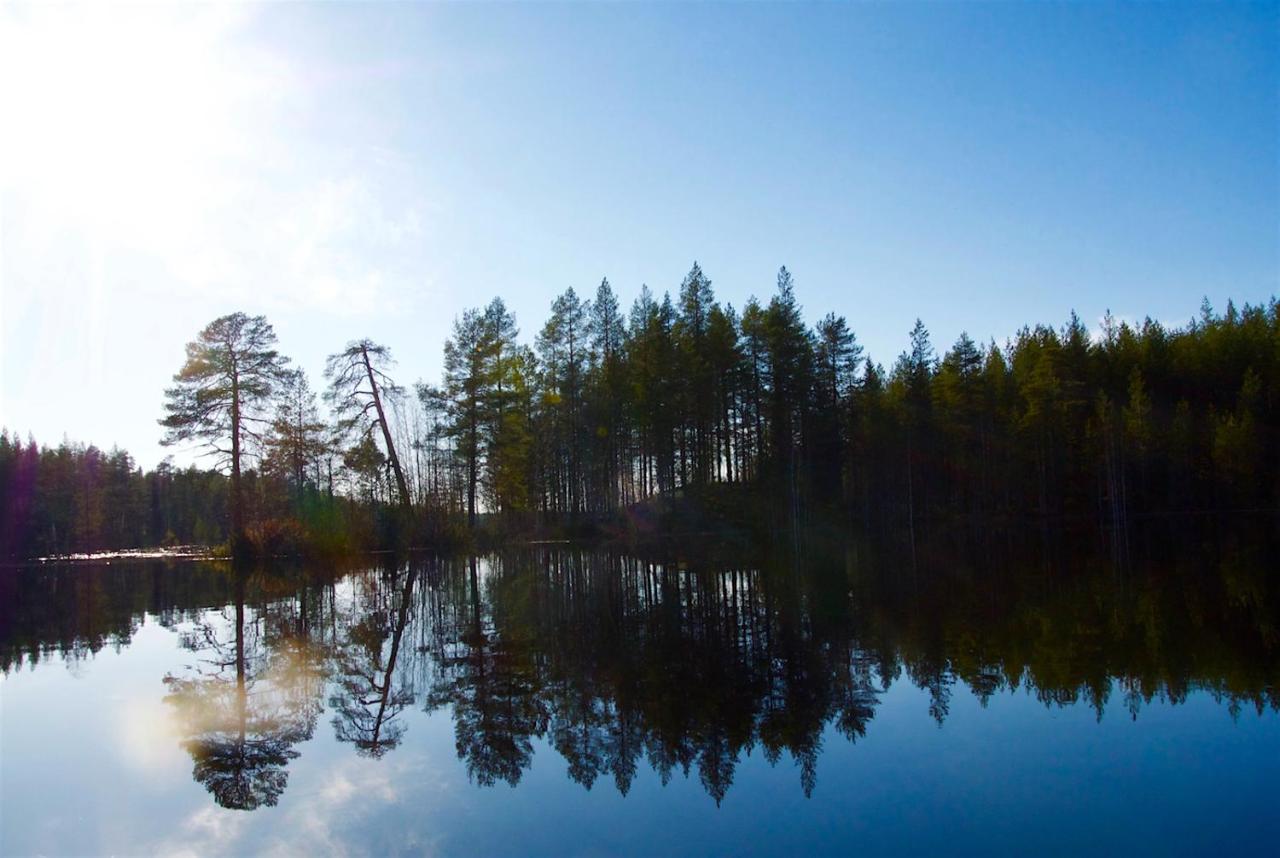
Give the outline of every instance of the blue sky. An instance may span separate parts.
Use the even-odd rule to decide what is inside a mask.
[[[673,291],[696,258],[725,302],[770,294],[778,265],[788,265],[810,321],[830,310],[845,315],[872,356],[889,365],[920,315],[942,349],[961,332],[1002,341],[1025,322],[1062,323],[1073,308],[1092,325],[1108,307],[1121,318],[1185,322],[1206,294],[1213,303],[1267,301],[1280,279],[1280,13],[1276,4],[749,4],[400,4],[112,8],[5,5],[0,19],[0,287],[0,423],[49,444],[63,438],[126,446],[147,467],[169,453],[158,446],[162,391],[183,360],[183,345],[212,317],[238,309],[265,315],[317,388],[324,355],[364,335],[391,346],[403,381],[438,379],[443,342],[457,313],[502,294],[530,341],[565,286],[590,294],[606,274],[627,306],[643,284]]]

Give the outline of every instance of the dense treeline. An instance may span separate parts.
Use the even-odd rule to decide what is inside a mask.
[[[183,470],[164,464],[148,474],[137,468],[129,454],[116,448],[106,453],[95,447],[63,443],[55,448],[39,447],[33,439],[25,443],[0,430],[0,486],[4,487],[0,501],[0,540],[10,554],[20,556],[182,543],[216,544],[225,540],[226,480],[217,473],[192,468]]]
[[[715,300],[709,279],[695,263],[674,299],[643,289],[625,318],[607,279],[588,302],[570,289],[558,298],[532,349],[518,343],[516,323],[500,299],[460,317],[448,345],[443,385],[417,387],[427,432],[414,438],[414,450],[426,449],[425,496],[449,508],[554,517],[607,516],[652,497],[693,496],[708,505],[721,498],[758,526],[796,525],[821,518],[913,526],[922,518],[961,514],[1089,514],[1118,526],[1134,513],[1275,507],[1278,488],[1276,417],[1280,391],[1280,322],[1276,303],[1216,313],[1206,304],[1190,324],[1173,330],[1149,319],[1136,327],[1109,316],[1094,335],[1073,315],[1061,329],[1040,325],[1024,328],[1003,346],[977,344],[966,334],[939,356],[919,320],[910,333],[909,346],[888,369],[864,353],[846,319],[830,313],[808,328],[785,267],[767,304],[750,299],[740,312]]]
[[[168,461],[145,473],[126,452],[64,442],[55,448],[39,446],[33,438],[24,443],[0,429],[0,557],[20,558],[119,549],[182,545],[225,545],[231,532],[228,511],[229,478],[215,469],[175,468]],[[268,550],[328,552],[373,547],[387,526],[375,508],[308,483],[300,489],[289,481],[269,462],[247,474],[246,493],[251,538]]]
[[[237,313],[214,320],[192,344],[165,402],[165,443],[198,443],[225,479],[192,470],[136,474],[126,454],[68,447],[42,451],[8,438],[0,450],[0,514],[8,554],[221,539],[263,551],[447,540],[481,523],[491,531],[617,527],[732,524],[756,531],[826,524],[916,529],[939,517],[1090,516],[1115,529],[1139,514],[1275,508],[1280,497],[1280,317],[1276,302],[1214,312],[1207,302],[1187,325],[1172,329],[1150,319],[1136,326],[1107,316],[1093,333],[1073,314],[1063,327],[1025,327],[1003,345],[977,343],[965,334],[939,354],[920,320],[909,333],[908,347],[888,368],[864,353],[846,319],[831,313],[808,326],[785,267],[767,304],[752,298],[740,310],[717,302],[707,275],[695,264],[674,296],[643,289],[625,314],[607,279],[587,301],[571,288],[557,298],[532,345],[521,341],[516,320],[500,298],[460,315],[445,346],[441,384],[417,383],[411,395],[393,379],[390,350],[368,340],[354,341],[326,363],[328,419],[302,371],[289,366],[266,319]]]

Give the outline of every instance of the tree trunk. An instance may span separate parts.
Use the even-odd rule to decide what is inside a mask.
[[[476,503],[478,475],[477,470],[478,448],[478,435],[476,411],[476,407],[473,402],[471,410],[470,429],[470,440],[468,456],[468,523],[470,528],[474,529],[476,518]]]
[[[388,458],[392,466],[396,480],[402,506],[407,509],[411,509],[412,503],[406,480],[397,455],[386,418],[378,388],[366,349],[361,347],[362,357],[371,389],[372,396],[388,454]]]
[[[245,533],[242,500],[241,475],[241,425],[239,381],[233,358],[232,373],[231,433],[231,496],[230,500],[231,524],[230,545],[233,556],[239,556],[245,549]]]

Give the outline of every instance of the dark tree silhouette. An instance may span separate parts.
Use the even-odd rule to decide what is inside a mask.
[[[243,550],[245,530],[242,466],[245,436],[261,440],[260,428],[268,421],[264,413],[273,389],[283,376],[286,360],[273,348],[277,338],[264,316],[251,316],[238,312],[213,320],[186,348],[187,360],[174,378],[174,386],[166,390],[165,416],[160,422],[166,429],[164,444],[197,440],[230,469],[231,538],[233,551]]]
[[[917,576],[901,575],[909,548],[895,539],[861,540],[841,550],[817,541],[794,552],[686,548],[679,561],[573,548],[511,548],[483,557],[439,557],[407,569],[358,568],[342,583],[288,569],[229,576],[223,564],[195,564],[182,576],[161,564],[0,567],[0,671],[40,669],[127,642],[144,620],[178,630],[196,660],[192,668],[166,678],[167,696],[198,779],[224,807],[270,806],[286,787],[288,766],[318,721],[322,699],[333,701],[335,735],[361,754],[386,754],[402,737],[419,686],[428,709],[450,708],[459,758],[477,784],[519,783],[541,739],[559,755],[568,778],[594,790],[610,782],[625,795],[643,758],[665,782],[676,773],[697,779],[713,801],[724,799],[747,752],[793,770],[803,793],[818,789],[823,745],[873,732],[882,690],[904,680],[925,692],[918,706],[945,730],[951,705],[966,690],[982,704],[1016,689],[1052,708],[1079,704],[1136,718],[1155,697],[1177,704],[1199,691],[1231,710],[1280,711],[1273,623],[1280,594],[1270,582],[1275,530],[1240,528],[1219,542],[1185,523],[1142,522],[1155,528],[1129,558],[1144,574],[1124,574],[1096,541],[1009,536],[970,545],[937,535],[921,535]]]
[[[759,535],[815,527],[905,532],[913,543],[939,523],[1092,520],[1119,549],[1135,519],[1146,516],[1275,510],[1280,504],[1280,315],[1276,301],[1216,313],[1207,305],[1183,328],[1105,318],[1094,336],[1073,313],[1063,327],[1026,326],[1002,345],[977,343],[967,334],[937,352],[921,319],[890,371],[863,355],[845,319],[829,313],[809,328],[785,267],[767,304],[750,298],[739,313],[717,302],[705,271],[695,264],[674,299],[642,288],[625,325],[607,279],[587,302],[570,289],[556,299],[532,349],[519,343],[516,321],[500,298],[460,316],[445,349],[445,379],[440,389],[421,383],[409,413],[394,412],[400,390],[387,375],[388,350],[366,340],[329,359],[330,392],[344,446],[321,429],[301,375],[285,375],[266,320],[237,313],[217,320],[189,347],[189,360],[168,395],[167,441],[201,440],[231,476],[162,467],[139,474],[125,453],[66,444],[49,450],[0,431],[0,550],[9,555],[190,541],[217,542],[228,533],[263,554],[386,547],[407,531],[419,543],[447,544],[479,529],[487,536],[731,529]],[[260,470],[244,464],[247,442],[265,440]],[[273,403],[276,417],[265,437],[259,430]]]
[[[403,396],[403,391],[385,372],[392,362],[389,349],[366,339],[348,343],[345,350],[328,357],[324,374],[330,385],[325,398],[333,407],[343,431],[356,431],[362,438],[379,429],[387,458],[393,470],[400,504],[408,510],[413,501],[401,462],[396,450],[387,410],[392,401]]]

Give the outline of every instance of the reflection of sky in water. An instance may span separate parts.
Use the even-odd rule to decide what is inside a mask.
[[[164,676],[196,676],[205,654],[178,647],[191,622],[165,630],[149,615],[126,646],[105,649],[69,667],[53,655],[33,670],[26,665],[0,679],[0,853],[243,854],[247,853],[652,854],[987,851],[1225,852],[1268,848],[1280,834],[1273,793],[1280,771],[1280,717],[1246,708],[1235,717],[1208,693],[1194,692],[1179,706],[1152,701],[1132,720],[1117,686],[1101,719],[1087,704],[1047,707],[1026,687],[997,693],[983,706],[964,682],[952,686],[948,716],[941,728],[930,712],[930,695],[903,675],[884,693],[863,737],[852,743],[829,724],[824,731],[813,796],[803,796],[800,767],[785,753],[771,766],[758,745],[741,760],[719,809],[700,782],[696,765],[686,778],[678,768],[666,787],[642,756],[628,796],[620,796],[607,772],[588,790],[566,778],[566,760],[551,747],[552,733],[533,739],[533,760],[517,786],[475,787],[458,757],[450,709],[423,712],[422,696],[396,716],[405,729],[399,745],[380,758],[357,754],[351,743],[336,741],[329,688],[318,694],[314,664],[303,649],[279,647],[258,663],[247,697],[260,722],[275,725],[311,698],[323,703],[311,738],[297,741],[278,804],[248,812],[223,809],[192,776],[192,759],[181,743],[194,730],[227,730],[235,677],[188,704],[170,702]],[[340,584],[335,600],[353,605],[360,594]],[[225,623],[230,610],[205,615]]]

